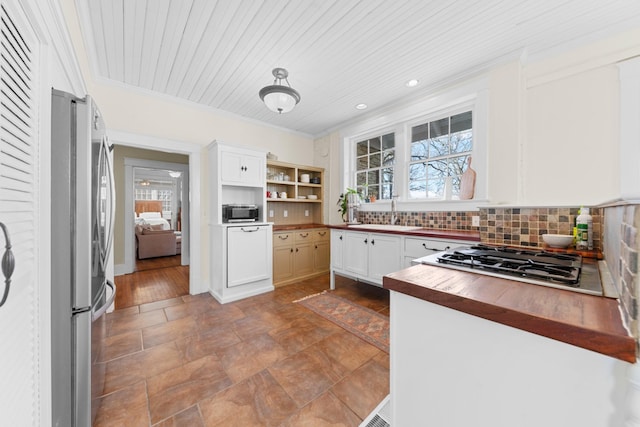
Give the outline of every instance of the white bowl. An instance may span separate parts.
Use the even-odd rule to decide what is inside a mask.
[[[317,198],[317,195],[308,195],[307,198],[311,200],[317,200],[318,196]]]
[[[543,241],[550,247],[555,248],[566,248],[570,246],[573,242],[573,235],[551,234],[542,234]]]

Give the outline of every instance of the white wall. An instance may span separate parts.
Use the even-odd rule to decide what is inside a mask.
[[[617,63],[640,55],[640,29],[545,57],[521,59],[492,69],[487,73],[489,105],[487,123],[486,162],[480,166],[474,161],[479,183],[486,182],[487,200],[478,200],[476,205],[563,206],[598,205],[621,197],[623,191],[619,172],[623,155],[620,151],[620,93]],[[379,127],[389,123],[367,119],[346,126],[332,133],[332,140],[352,137],[354,128],[360,130],[369,121]],[[446,98],[448,93],[459,92],[465,81],[453,87],[425,97],[422,104],[429,105],[428,99]],[[331,162],[328,174],[344,174],[345,165]],[[403,105],[384,113],[389,120],[398,120],[396,113],[408,107]],[[338,199],[342,186],[330,188],[329,201]],[[438,202],[433,202],[420,208],[438,210]],[[331,143],[331,149],[343,150],[342,143]],[[459,210],[472,210],[474,206],[460,204]],[[383,203],[379,210],[389,209]]]

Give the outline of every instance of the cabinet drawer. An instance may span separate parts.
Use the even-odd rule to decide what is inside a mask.
[[[420,257],[428,255],[434,252],[443,251],[452,246],[451,242],[428,239],[412,238],[406,238],[404,252],[405,256]]]
[[[295,232],[295,236],[294,239],[296,243],[306,242],[310,242],[313,241],[313,231],[311,230],[300,230]]]
[[[292,245],[294,242],[294,232],[278,232],[273,234],[273,247],[277,247],[288,246]]]
[[[312,230],[314,243],[315,242],[328,242],[330,239],[330,233],[328,229],[314,229],[316,230]]]

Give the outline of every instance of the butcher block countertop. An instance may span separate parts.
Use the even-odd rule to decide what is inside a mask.
[[[299,230],[310,229],[321,228],[325,228],[327,227],[323,224],[295,224],[279,225],[275,225],[274,223],[273,227],[273,231],[286,231]]]
[[[636,347],[635,340],[624,326],[617,299],[601,297],[467,272],[427,265],[416,265],[383,277],[383,287],[439,305],[593,351],[631,363],[636,363]]]

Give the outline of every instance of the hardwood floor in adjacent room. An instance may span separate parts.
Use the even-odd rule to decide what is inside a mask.
[[[180,266],[180,254],[172,257],[162,257],[145,260],[138,260],[136,264],[136,272],[115,277],[115,284],[117,288],[115,306],[116,310],[183,296],[189,294],[189,266]]]
[[[329,279],[326,275],[232,303],[221,305],[207,293],[193,296],[187,295],[118,309],[108,315],[106,347],[102,357],[106,371],[105,392],[100,401],[95,427],[112,426],[283,426],[358,426],[389,392],[389,354],[293,301],[329,289]],[[389,316],[389,293],[384,289],[337,277],[335,294]]]

